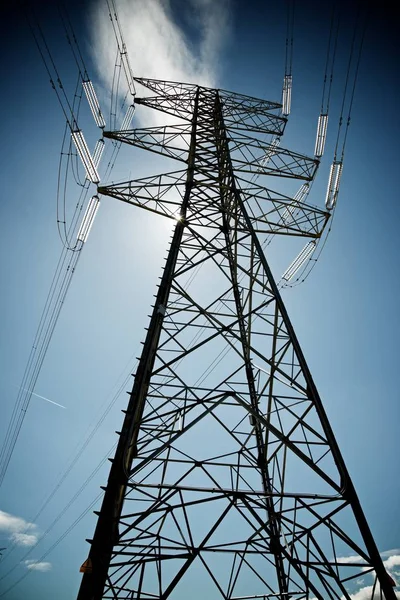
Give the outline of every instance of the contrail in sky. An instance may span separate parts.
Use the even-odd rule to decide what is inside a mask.
[[[57,406],[62,407],[60,408],[66,409],[66,407],[60,404],[45,397],[34,392],[31,392],[31,394],[48,402]],[[25,391],[28,392],[30,391],[25,388],[21,388]]]

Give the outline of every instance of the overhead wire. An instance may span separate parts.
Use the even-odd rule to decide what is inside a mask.
[[[40,563],[53,551],[90,511],[100,499],[103,493],[104,492],[100,492],[96,497],[89,505],[61,535],[52,545],[51,547],[44,552],[40,558],[34,561],[36,563]],[[31,569],[27,569],[27,571],[22,575],[3,592],[0,595],[0,597],[4,597],[7,594],[26,578],[32,571]]]
[[[362,6],[360,2],[359,4],[355,21],[346,71],[345,83],[342,97],[333,160],[331,168],[326,200],[326,206],[331,212],[330,222],[324,237],[319,239],[316,248],[317,252],[313,254],[300,271],[295,280],[292,282],[279,283],[280,287],[296,287],[305,281],[313,270],[326,245],[329,236],[332,230],[332,226],[337,204],[337,198],[339,190],[344,161],[345,149],[348,137],[356,89],[358,80],[363,48],[370,14],[367,8],[364,14],[364,22],[361,26],[361,35],[359,32],[360,21],[362,20]],[[355,66],[353,64],[354,54],[357,54]],[[336,33],[335,47],[334,56],[336,52],[337,37]],[[342,127],[345,120],[346,124],[343,134]],[[346,102],[348,106],[346,118],[345,113]],[[348,90],[351,86],[350,99],[348,96]],[[359,38],[358,47],[356,51],[357,43],[357,33]],[[343,140],[340,145],[341,137]]]
[[[326,56],[321,102],[321,114],[326,112],[329,113],[330,100],[332,89],[335,62],[336,58],[337,45],[340,22],[340,12],[336,18],[336,5],[333,3],[332,8],[330,26]],[[327,98],[325,102],[325,97],[327,85],[328,85]],[[330,74],[328,79],[329,68],[330,70]],[[332,39],[334,40],[332,49]],[[335,25],[335,20],[336,22],[336,28]]]
[[[133,74],[126,45],[117,10],[114,0],[106,0],[107,8],[108,6],[109,15],[120,56],[122,68],[123,68],[128,89],[133,98],[136,96],[136,91]]]
[[[106,4],[108,9],[108,13],[117,46],[117,51],[114,66],[113,76],[111,88],[110,115],[110,128],[116,130],[117,128],[117,120],[126,105],[129,112],[130,106],[127,101],[128,95],[132,95],[133,107],[136,91],[133,74],[130,63],[127,49],[116,6],[114,0],[106,0]],[[113,149],[110,157],[104,177],[106,180],[114,166],[123,142],[112,140]],[[117,106],[120,93],[120,79],[122,70],[124,71],[127,88],[124,98],[120,107]]]
[[[315,147],[315,155],[320,162],[324,152],[327,133],[329,112],[336,59],[337,45],[339,32],[340,18],[340,13],[336,14],[336,7],[333,3],[331,14],[324,72],[321,99],[321,105],[320,114],[318,119],[317,132]],[[284,273],[281,280],[278,284],[278,288],[290,287],[289,282],[283,278],[290,268],[307,248],[307,243],[306,245]],[[314,240],[314,249],[305,265],[314,260],[315,250],[319,246],[321,238]],[[309,196],[315,182],[315,176],[312,181],[308,184],[307,191],[304,200]],[[332,224],[332,214],[327,232],[330,232]],[[292,215],[295,215],[296,208],[295,205]],[[268,244],[273,240],[270,236]],[[322,247],[326,246],[324,241]],[[322,236],[324,229],[321,233]]]
[[[64,248],[61,254],[48,292],[43,310],[24,372],[21,385],[0,453],[0,487],[4,479],[29,403],[55,327],[73,275],[79,259],[79,253],[70,255]]]
[[[293,62],[294,30],[295,8],[295,4],[294,0],[287,0],[287,15],[286,30],[285,53],[285,69],[282,94],[282,114],[285,116],[289,116],[291,109],[291,103],[293,82],[292,69]]]
[[[341,154],[341,159],[343,160],[348,133],[350,125],[355,93],[359,74],[359,70],[361,62],[362,54],[365,38],[366,33],[369,21],[369,12],[367,12],[365,16],[364,25],[362,30],[361,39],[359,47],[352,87],[348,111],[346,126],[343,142]]]
[[[110,123],[110,129],[115,131],[116,127],[116,114],[117,110],[116,105],[117,101],[116,90],[117,84],[116,82],[119,78],[121,69],[120,54],[117,49],[116,57],[114,65],[113,76],[111,88],[110,109],[109,119]]]
[[[74,234],[78,220],[83,208],[83,203],[87,197],[90,184],[87,177],[83,183],[79,180],[78,171],[77,154],[73,152],[71,136],[67,142],[68,123],[66,123],[62,140],[58,170],[56,203],[57,211],[57,227],[60,239],[64,247],[74,252],[82,250],[82,244],[77,238],[74,242],[68,237]],[[68,228],[67,227],[66,202],[67,192],[68,176],[70,169],[70,165],[75,182],[81,189],[80,194]],[[82,97],[82,93],[78,93],[80,79],[79,75],[74,95],[73,108],[76,112],[78,120]],[[62,210],[60,207],[60,196],[62,196]],[[66,157],[66,164],[63,170],[64,157]],[[75,109],[75,102],[77,102],[77,106]],[[63,212],[60,216],[60,210]],[[61,229],[60,225],[64,226]]]
[[[336,7],[334,4],[332,8],[330,27],[326,54],[321,103],[321,110],[318,122],[317,136],[316,140],[315,155],[320,159],[324,151],[325,143],[327,132],[328,118],[336,57],[340,20],[340,12],[336,17]],[[314,268],[316,260],[315,255],[315,250],[320,247],[317,257],[319,257],[326,243],[326,239],[332,229],[333,213],[330,219],[329,227],[325,231],[321,245],[321,237],[315,241],[314,250],[303,268],[301,272],[310,264]],[[278,287],[293,287],[289,282],[282,279]],[[315,179],[310,183],[307,195],[308,196],[314,183]],[[340,129],[341,120],[339,120],[339,127]],[[330,74],[328,79],[328,73],[330,69]],[[303,249],[300,254],[305,250]]]
[[[68,189],[68,174],[69,166],[73,161],[74,156],[72,151],[71,142],[69,140],[69,148],[67,154],[67,162],[62,189],[62,207],[63,217],[61,220],[59,214],[60,194],[59,190],[61,177],[60,168],[58,173],[57,194],[57,226],[60,238],[64,248],[73,252],[80,252],[83,247],[83,243],[77,237],[77,229],[82,211],[89,194],[90,188],[90,183],[87,179],[81,186],[81,189],[75,205],[75,208],[69,223],[69,227],[67,229],[66,206],[66,201]],[[60,230],[60,224],[63,224],[63,231]]]
[[[54,497],[85,451],[116,403],[121,394],[125,389],[132,375],[129,368],[129,373],[124,379],[117,389],[94,425],[88,428],[81,442],[77,446],[70,461],[69,461],[51,492],[47,493],[39,509],[30,522],[36,523],[39,518]],[[20,562],[26,558],[43,540],[65,513],[81,494],[87,485],[93,478],[107,459],[115,447],[115,442],[105,456],[85,480],[85,482],[74,495],[68,503],[58,514],[40,537],[36,544],[27,551],[22,558],[1,577],[0,582],[13,572]],[[17,546],[15,542],[4,555],[3,562],[7,560]],[[131,366],[134,356],[132,356],[120,375],[125,374],[128,366]],[[26,529],[25,533],[29,531],[30,526],[29,523]]]
[[[293,58],[294,36],[295,5],[295,0],[287,0],[287,15],[286,30],[285,53],[285,75],[292,75]]]
[[[51,85],[55,92],[60,105],[66,119],[69,125],[71,132],[77,129],[77,123],[72,108],[53,58],[39,22],[34,11],[32,6],[30,7],[31,15],[26,8],[25,14],[30,30],[35,42],[50,80]],[[55,76],[58,86],[62,93],[58,92],[56,85],[54,81],[54,76]],[[34,24],[35,26],[38,33],[35,32]],[[51,71],[53,68],[53,74]]]
[[[80,253],[75,253],[68,264],[60,285],[58,286],[61,270],[65,266],[66,254],[62,255],[59,263],[61,268],[57,270],[45,306],[23,377],[22,382],[0,453],[0,485],[3,483],[26,413],[52,337],[67,292],[80,257]]]
[[[82,80],[81,75],[78,75],[77,81],[76,83],[73,102],[72,109],[76,115],[76,122],[78,123],[81,106],[82,96],[82,90],[81,86]],[[72,161],[72,170],[75,182],[79,186],[83,185],[80,179],[79,174],[79,163],[77,154],[75,151],[75,161]],[[72,155],[72,138],[70,135],[68,142],[69,149],[67,155]],[[62,146],[62,150],[64,149]]]
[[[60,221],[63,221],[65,236],[64,247],[61,253],[40,320],[24,372],[21,386],[12,413],[0,453],[0,487],[3,482],[6,473],[40,372],[45,357],[74,273],[78,263],[83,243],[72,245],[68,239],[69,234],[74,231],[88,193],[90,182],[87,177],[81,188],[81,194],[78,200],[73,217],[68,229],[66,229],[65,206],[65,200],[67,181],[67,169],[64,184],[64,197],[63,220],[57,215],[57,226],[60,233]],[[59,73],[43,32],[35,14],[25,11],[28,25],[63,112],[66,122],[66,128],[64,132],[62,150],[66,141],[66,134],[68,129],[77,128],[77,119],[79,112],[80,101],[82,96],[77,94],[77,88],[71,105],[68,98]],[[87,76],[87,71],[74,33],[72,33],[76,43],[83,66],[83,74],[78,63],[76,53],[74,55],[79,71],[79,77]],[[59,177],[57,187],[57,206],[59,198],[61,166],[59,164]],[[67,163],[67,167],[72,156],[71,143],[70,139]],[[54,72],[62,95],[58,91],[54,82]],[[77,107],[74,106],[77,99]]]
[[[50,524],[37,540],[18,560],[0,579],[2,581],[15,571],[19,564],[25,561],[54,528],[56,524],[60,521],[69,509],[76,501],[101,468],[106,462],[116,446],[115,442],[107,452],[99,463],[76,492],[74,494],[60,512],[56,516]],[[19,579],[17,583],[19,583]]]
[[[287,0],[286,23],[285,55],[284,74],[282,93],[282,106],[280,112],[281,115],[287,118],[290,114],[291,106],[292,89],[293,79],[292,75],[293,61],[294,35],[295,11],[295,0]],[[260,167],[264,167],[275,152],[276,148],[280,145],[282,134],[269,134],[269,149],[260,161]],[[261,170],[257,170],[251,177],[249,181],[253,182],[257,180],[260,174]]]
[[[89,79],[88,71],[77,39],[75,33],[72,23],[70,19],[68,11],[65,3],[59,1],[57,5],[61,21],[77,67],[82,80]],[[74,44],[76,49],[74,49]]]
[[[64,215],[63,222],[67,244],[62,251],[45,304],[25,371],[21,388],[13,412],[0,456],[0,486],[4,478],[33,391],[45,357],[59,314],[80,256],[81,245],[78,249],[70,245],[66,228],[65,207],[65,193],[64,195]],[[51,493],[46,499],[35,519],[40,516],[53,497],[88,445],[115,402],[121,390],[110,404],[83,444]],[[71,120],[69,120],[59,94],[57,96],[66,118],[66,128],[64,133],[62,149],[64,148],[67,130],[71,128],[71,122],[75,124],[77,120],[74,114],[74,104],[66,103],[71,113]],[[82,185],[81,194],[75,209],[75,214],[81,212],[90,184],[87,179]],[[28,21],[36,44],[49,76],[53,88],[56,89],[44,55],[30,21]],[[100,467],[99,465],[64,510],[66,510],[83,490]],[[72,251],[72,256],[67,265],[66,272],[61,280],[61,273],[67,257]],[[43,539],[61,517],[60,514],[53,522],[39,541]],[[51,62],[57,74],[57,80],[61,89],[65,92],[53,60],[51,56]],[[106,170],[110,173],[115,163],[115,147],[113,151],[114,159],[108,165]],[[47,51],[50,56],[50,51],[40,28],[40,35]],[[77,223],[74,217],[70,224],[68,232],[74,229]],[[72,156],[70,139],[69,146],[68,163]],[[74,53],[81,79],[82,73]],[[87,70],[84,66],[84,77],[87,77]],[[63,185],[67,186],[67,176]],[[122,106],[126,101],[126,94]],[[57,187],[59,192],[60,181]],[[83,59],[79,51],[80,56],[83,63]],[[77,95],[75,92],[74,102]],[[25,396],[21,395],[24,390]]]
[[[351,47],[348,62],[346,73],[345,83],[340,112],[338,129],[337,134],[335,147],[334,152],[334,159],[335,161],[339,152],[339,145],[342,129],[344,114],[345,105],[347,98],[347,92],[351,70],[352,63],[355,46],[357,29],[358,25],[358,21],[360,14],[360,8],[357,15],[357,16],[352,38]],[[357,67],[355,78],[356,79],[358,73],[358,69]],[[361,42],[360,47],[360,51],[361,52],[363,44]],[[348,115],[347,123],[349,124],[349,117]],[[342,143],[342,155],[344,149]],[[358,62],[360,59],[360,53],[359,53]],[[354,84],[353,86],[353,92],[354,90]]]
[[[64,247],[61,253],[50,287],[28,359],[24,372],[21,384],[0,453],[0,487],[3,481],[9,465],[30,401],[46,355],[48,350],[51,339],[80,257],[80,253]],[[84,198],[81,203],[82,208]],[[71,223],[71,227],[75,224]],[[88,189],[87,185],[86,194]]]
[[[127,91],[120,107],[117,106],[118,98],[116,91],[117,86],[116,81],[120,76],[120,65],[117,60],[119,55],[117,51],[117,58],[114,67],[111,89],[110,112],[110,129],[117,130],[117,119],[121,114],[125,105],[129,93]],[[122,146],[122,141],[110,140],[111,142],[112,150],[108,160],[104,174],[104,180],[107,180],[111,173],[112,169],[113,169]],[[116,74],[118,69],[118,75]]]

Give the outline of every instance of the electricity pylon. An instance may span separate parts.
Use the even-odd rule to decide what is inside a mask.
[[[319,161],[278,147],[274,140],[282,135],[286,121],[277,103],[195,85],[136,78],[150,92],[135,103],[172,115],[172,125],[104,133],[106,137],[173,158],[184,165],[184,169],[100,188],[99,192],[176,220],[174,230],[109,477],[88,558],[81,569],[84,574],[78,598],[82,600],[109,598],[154,600],[195,598],[307,600],[350,599],[352,580],[370,571],[374,581],[371,599],[380,591],[386,600],[395,600],[393,584],[383,565],[264,252],[262,240],[271,234],[294,235],[318,239],[328,217],[326,212],[264,187],[265,175],[312,181]]]

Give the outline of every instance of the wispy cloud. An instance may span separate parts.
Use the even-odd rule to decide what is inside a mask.
[[[372,585],[370,586],[366,586],[362,588],[355,593],[350,595],[352,600],[381,600],[382,596],[381,595],[379,586],[376,587],[374,591]],[[400,592],[395,592],[395,597],[400,600]]]
[[[52,569],[52,564],[49,562],[40,562],[36,560],[32,559],[29,559],[24,561],[24,563],[27,569],[32,570],[43,572],[46,572]]]
[[[10,536],[10,540],[16,544],[20,546],[23,546],[28,547],[32,546],[36,543],[38,539],[37,535],[17,532],[16,533],[12,533]]]
[[[36,525],[27,521],[22,518],[0,510],[0,532],[8,534],[9,540],[20,546],[33,546],[38,540],[38,529]]]
[[[365,562],[360,556],[356,555],[349,555],[351,556],[342,557],[338,557],[337,560],[338,563],[342,563],[351,564],[356,563],[361,564]]]
[[[372,584],[371,586],[365,586],[361,588],[357,591],[353,593],[350,593],[351,600],[382,600],[382,598],[379,585],[376,586],[374,591]],[[400,600],[400,592],[395,592],[395,597]],[[312,598],[309,600],[317,600],[316,598]],[[341,600],[345,600],[342,595]]]
[[[400,548],[394,548],[396,549],[392,549],[381,552],[380,554],[382,558],[390,557],[394,555],[400,555]]]
[[[393,570],[396,567],[400,566],[400,549],[392,549],[394,550],[385,551],[381,553],[381,557],[385,559],[383,562],[384,566],[389,571]],[[356,555],[349,555],[351,556],[340,557],[336,558],[338,563],[353,564],[362,564],[365,562],[360,556]],[[370,568],[368,567],[363,567],[363,570]]]
[[[208,86],[215,85],[219,75],[221,50],[229,35],[230,28],[231,0],[191,0],[181,5],[183,13],[179,15],[179,21],[183,26],[178,25],[177,16],[173,11],[174,4],[167,0],[119,0],[116,4],[133,72],[136,76],[197,83]],[[113,77],[117,50],[112,27],[104,2],[94,4],[91,21],[92,25],[91,43],[93,59],[98,71],[98,75],[106,89],[110,89]]]
[[[391,556],[384,561],[384,565],[386,569],[391,570],[395,567],[400,565],[400,554],[396,554],[396,555]]]
[[[385,568],[392,577],[395,577],[396,573],[394,569],[400,565],[400,551],[398,548],[381,552],[381,557],[385,559],[383,562]],[[381,598],[379,583],[374,590],[372,585],[364,586],[352,593],[350,596],[352,600],[380,600]],[[345,557],[338,557],[337,562],[341,563],[354,564],[358,563],[361,564],[364,562],[362,558],[356,555],[352,555]],[[357,585],[364,585],[364,580],[363,578],[356,581]],[[400,600],[400,592],[395,592],[396,598]],[[366,570],[370,567],[362,567],[361,572]],[[374,576],[374,572],[368,574]]]

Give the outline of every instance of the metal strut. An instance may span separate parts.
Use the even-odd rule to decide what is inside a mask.
[[[137,441],[149,383],[152,372],[170,290],[184,228],[184,222],[193,184],[197,121],[197,109],[199,92],[197,91],[193,115],[190,147],[189,152],[185,195],[181,207],[180,218],[177,222],[152,314],[142,353],[138,367],[114,458],[111,467],[108,481],[98,519],[89,554],[91,562],[91,573],[84,573],[78,595],[78,600],[102,600],[113,548],[119,537],[118,526],[132,462],[137,455]]]
[[[259,415],[260,409],[256,389],[254,371],[251,363],[249,343],[245,325],[246,321],[243,310],[238,283],[237,258],[232,248],[237,252],[237,224],[240,212],[239,199],[239,193],[236,187],[233,169],[231,164],[229,147],[223,117],[220,98],[217,91],[215,99],[214,117],[215,121],[215,133],[218,162],[218,168],[220,187],[222,220],[230,271],[232,282],[232,287],[238,319],[239,330],[251,403],[255,412]],[[258,466],[260,470],[262,485],[266,495],[265,500],[267,516],[266,529],[270,537],[270,545],[271,551],[274,556],[280,595],[280,600],[290,600],[291,596],[288,590],[288,583],[281,551],[279,524],[278,518],[274,508],[274,502],[270,495],[273,491],[271,487],[266,458],[266,449],[260,421],[255,419],[254,429],[258,451]],[[248,325],[250,328],[250,318]]]
[[[239,212],[243,215],[249,230],[254,235],[254,243],[273,290],[277,305],[287,328],[308,385],[308,392],[312,398],[331,446],[332,453],[338,469],[342,476],[342,493],[349,501],[352,507],[366,545],[376,564],[375,568],[383,591],[387,599],[396,600],[393,585],[383,565],[381,558],[339,448],[294,330],[279,291],[269,267],[245,206],[235,185],[235,180],[230,158],[229,147],[224,126],[220,100],[217,92],[216,97],[216,135],[219,160],[221,195],[223,202],[225,232],[236,306],[238,315],[246,367],[246,373],[249,386],[252,405],[255,411],[260,412],[255,389],[253,369],[250,360],[243,315],[237,284],[237,268],[231,249],[232,240],[229,239],[230,229],[228,215],[234,218]],[[272,499],[267,495],[266,501],[268,514],[271,521],[274,549],[280,592],[282,600],[292,598],[288,591],[288,584],[283,565],[283,555],[281,551],[279,526]],[[272,492],[268,475],[268,467],[265,460],[267,447],[262,439],[260,428],[257,424],[255,428],[259,452],[261,473],[264,490],[268,493]],[[314,591],[319,598],[319,593]]]

